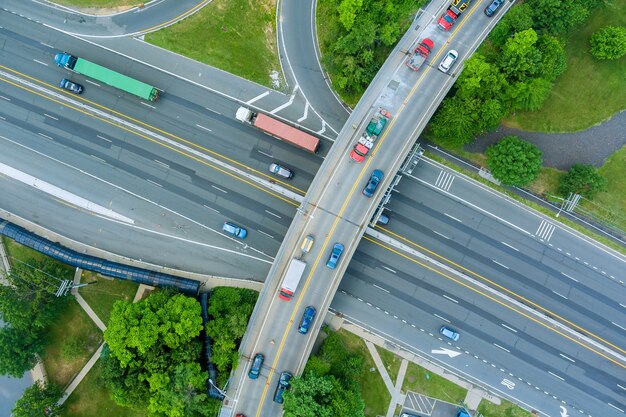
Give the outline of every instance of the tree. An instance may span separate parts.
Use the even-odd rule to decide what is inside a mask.
[[[492,42],[498,47],[502,46],[514,33],[523,31],[532,28],[534,23],[532,16],[533,15],[531,7],[528,3],[518,3],[513,6],[510,9],[495,26],[489,36]]]
[[[523,81],[536,75],[541,71],[542,54],[536,46],[538,39],[537,33],[532,29],[528,29],[517,33],[506,41],[501,53],[499,62],[499,66],[502,71],[510,81]]]
[[[609,60],[618,59],[626,55],[626,26],[606,26],[592,34],[590,38],[591,52],[596,59],[603,60]]]
[[[12,411],[12,417],[54,417],[59,415],[63,408],[57,404],[61,396],[62,392],[60,388],[52,384],[43,385],[37,380],[35,384],[27,388],[21,398],[16,402],[15,407]]]
[[[567,173],[560,178],[559,191],[562,195],[566,196],[570,193],[577,193],[591,200],[599,192],[606,191],[607,179],[599,174],[592,165],[582,164],[574,164]]]
[[[40,260],[31,259],[25,262],[15,262],[8,277],[9,286],[0,285],[0,315],[5,323],[4,327],[0,328],[0,374],[5,374],[20,378],[24,373],[32,368],[36,362],[36,355],[42,353],[46,345],[44,334],[45,328],[55,320],[66,300],[53,295],[56,290],[56,278],[64,276],[61,264],[50,259]]]
[[[342,24],[345,29],[349,31],[352,27],[354,23],[356,17],[363,5],[363,0],[342,0],[338,6],[337,10],[339,14],[339,20]]]
[[[511,109],[514,110],[537,110],[541,108],[548,97],[552,87],[552,83],[541,78],[536,78],[526,82],[517,82],[512,84],[507,88],[506,93],[507,100]]]
[[[557,0],[527,0],[532,12],[532,16],[535,23],[535,27],[547,30],[549,33],[557,35],[565,35],[570,28],[585,21],[589,14],[587,7],[592,7],[596,3],[583,0],[571,0],[567,1]]]
[[[207,395],[199,392],[206,387],[207,373],[201,371],[198,364],[201,347],[199,336],[202,326],[202,321],[199,303],[195,299],[168,291],[157,291],[144,300],[134,304],[123,301],[116,302],[110,317],[108,327],[104,335],[108,347],[103,353],[104,358],[103,377],[105,383],[112,391],[114,400],[120,405],[147,405],[150,416],[162,416],[175,417],[204,415],[202,409],[206,408]]]
[[[363,417],[365,405],[362,399],[357,385],[353,383],[343,384],[334,375],[318,376],[311,372],[307,372],[302,378],[296,377],[291,380],[291,390],[285,393],[283,406],[286,417],[331,417],[335,416],[350,417]]]
[[[534,180],[538,175],[541,168],[541,162],[542,152],[534,145],[524,141],[515,136],[508,136],[488,148],[486,152],[487,158],[487,164],[493,175],[505,185],[519,186],[523,186]]]
[[[540,36],[536,45],[541,54],[541,61],[540,68],[538,72],[538,76],[549,81],[553,81],[566,70],[566,57],[563,42],[553,36],[547,35]]]

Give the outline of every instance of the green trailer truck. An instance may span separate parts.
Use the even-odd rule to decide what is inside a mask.
[[[94,79],[132,94],[154,103],[158,98],[160,93],[158,89],[143,82],[137,80],[81,58],[72,55],[65,52],[56,54],[55,59],[55,63],[59,66]]]

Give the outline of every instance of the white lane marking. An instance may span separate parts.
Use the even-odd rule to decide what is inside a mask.
[[[282,218],[281,216],[270,211],[266,210],[265,209],[266,214],[267,212],[268,214],[278,218]]]
[[[327,125],[325,121],[322,121],[322,128],[316,132],[318,135],[323,136],[323,134],[326,130],[326,127]],[[334,131],[334,129],[330,128]],[[331,141],[334,142],[334,140]]]
[[[520,252],[518,251],[520,250],[515,247],[503,241],[501,243],[506,246],[514,250]]]
[[[203,205],[204,207],[213,211],[219,214],[220,213],[219,210],[216,209],[212,207],[205,205]]]
[[[105,163],[107,162],[103,159],[95,155],[91,154],[90,155],[91,157],[104,163]]]
[[[626,331],[626,328],[625,328],[622,326],[614,322],[611,322],[613,325],[621,329]]]
[[[38,135],[39,135],[50,140],[54,140],[53,138],[43,133],[39,132],[38,131]]]
[[[96,136],[101,139],[111,143],[112,142],[111,140],[106,138],[99,135]]]
[[[274,239],[274,236],[271,235],[261,230],[258,230],[258,232],[267,236],[273,239]]]
[[[212,130],[208,128],[198,124],[195,125],[200,128],[209,132],[212,132]]]
[[[33,59],[33,61],[45,66],[48,66],[48,63],[42,62],[36,59]]]
[[[211,187],[215,189],[224,193],[228,193],[227,191],[218,187],[214,185],[211,185]]]
[[[434,233],[444,238],[449,240],[450,238],[445,235],[442,234],[434,230],[433,231]]]
[[[85,81],[95,86],[100,87],[101,85],[95,82],[88,79],[85,80]]]
[[[158,160],[154,160],[154,162],[166,168],[170,168],[171,167],[167,164]]]
[[[375,284],[373,284],[373,286],[382,291],[387,292],[385,293],[390,293],[390,291]]]
[[[383,265],[382,268],[383,268],[389,271],[394,274],[396,274],[396,271],[388,267]]]
[[[38,42],[42,45],[52,49],[57,49],[52,46],[48,44],[42,42]]]
[[[273,155],[272,155],[260,150],[257,150],[258,153],[262,154],[271,158],[273,158]]]
[[[298,119],[297,120],[298,123],[302,122],[304,120],[308,117],[308,112],[309,104],[310,103],[306,102],[303,116]]]
[[[144,102],[141,102],[142,105],[143,103],[143,105],[151,108],[153,109],[157,108],[155,106],[148,104]]]
[[[432,314],[436,317],[448,323],[452,323],[447,319],[445,318],[440,316],[437,314]]]
[[[578,280],[563,272],[561,272],[561,274],[572,280],[576,282],[580,282]]]
[[[448,217],[460,223],[462,223],[462,221],[457,218],[452,216],[449,214],[444,212],[443,214]]]
[[[619,303],[620,306],[624,308],[626,308],[626,305],[625,305],[621,303]]]
[[[299,88],[299,84],[296,84],[292,93],[289,100],[285,103],[275,108],[269,112],[270,114],[274,115],[278,112],[292,104],[295,98],[297,92]]]
[[[162,185],[150,179],[147,179],[147,181],[157,186],[162,188]]]
[[[453,302],[458,304],[458,301],[457,300],[450,297],[445,294],[443,294],[443,297]]]
[[[565,359],[573,363],[577,362],[573,359],[565,355],[560,353],[559,355]]]
[[[619,384],[616,385],[623,390],[625,390],[626,392],[626,387],[623,386]]]
[[[514,332],[515,333],[519,332],[515,329],[503,323],[501,323],[502,326]]]
[[[2,99],[10,102],[11,100],[11,99],[4,96],[0,95],[1,100]]]
[[[0,115],[0,119],[5,120],[7,119],[5,118],[1,116]]]
[[[567,297],[553,290],[552,291],[553,293],[565,299],[569,299]]]
[[[265,92],[257,96],[246,102],[245,103],[249,105],[266,96],[270,94],[270,91],[265,91]]]
[[[510,353],[510,350],[507,349],[495,343],[493,343],[494,345],[495,346],[509,353]]]
[[[616,406],[610,403],[606,403],[610,406],[618,410],[623,413],[624,413],[624,409],[623,411],[621,408],[619,408]]]
[[[58,121],[59,119],[53,116],[46,113],[44,113],[44,117],[45,116],[54,120]]]
[[[508,269],[510,268],[505,265],[495,260],[491,260],[495,263],[499,265],[504,268]]]
[[[563,381],[565,380],[564,378],[550,371],[548,371],[548,373],[557,378]]]
[[[221,113],[217,111],[207,107],[205,107],[205,109],[218,115],[221,115]]]

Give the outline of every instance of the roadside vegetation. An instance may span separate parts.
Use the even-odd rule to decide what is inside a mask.
[[[106,324],[108,323],[110,314],[116,301],[120,300],[128,302],[132,302],[139,286],[139,285],[131,281],[116,279],[99,275],[91,271],[82,271],[81,284],[91,284],[80,288],[79,287],[78,291],[100,319]]]
[[[532,415],[530,412],[519,407],[506,400],[502,400],[501,404],[499,405],[494,404],[483,399],[480,404],[477,411],[484,417],[500,417],[504,416],[509,417],[531,417]]]
[[[71,7],[89,9],[105,9],[122,10],[137,6],[148,2],[143,2],[140,0],[54,0],[51,2]]]
[[[389,55],[394,46],[410,25],[415,13],[426,1],[398,0],[391,2],[383,2],[376,0],[318,0],[317,5],[317,31],[322,63],[329,76],[332,86],[344,102],[353,108],[373,78]]]
[[[592,11],[584,26],[571,31],[567,39],[565,50],[567,58],[567,69],[556,81],[544,105],[541,110],[529,112],[519,112],[507,118],[504,123],[509,126],[531,131],[566,132],[582,130],[605,120],[626,108],[626,92],[624,74],[626,74],[626,57],[614,60],[597,60],[591,54],[590,40],[591,36],[605,26],[622,25],[626,22],[626,0],[613,0],[605,2]]]
[[[215,0],[191,16],[176,24],[146,35],[145,40],[150,43],[190,58],[213,66],[265,86],[277,88],[276,81],[282,83],[282,73],[279,61],[276,40],[276,0],[257,0],[253,4],[246,0]]]

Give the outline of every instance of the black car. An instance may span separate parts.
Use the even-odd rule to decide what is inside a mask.
[[[73,82],[67,79],[62,79],[60,83],[60,87],[64,89],[72,92],[76,94],[81,94],[83,91],[83,86],[79,84]]]
[[[274,396],[274,402],[282,404],[284,400],[283,395],[284,391],[288,389],[290,384],[290,380],[292,379],[293,375],[288,372],[281,372],[280,376],[276,390]]]

